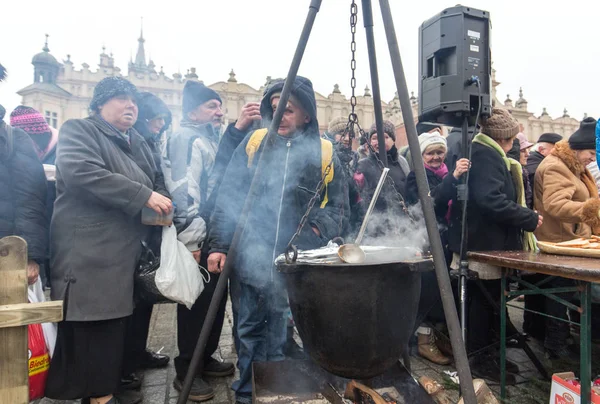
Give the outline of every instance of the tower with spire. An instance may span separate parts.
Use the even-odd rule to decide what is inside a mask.
[[[32,64],[34,65],[34,83],[48,83],[55,84],[60,69],[60,65],[54,56],[50,55],[50,50],[48,46],[48,41],[49,35],[45,34],[46,40],[42,52],[35,55],[32,60]]]
[[[130,60],[128,68],[129,72],[138,73],[149,73],[154,69],[149,67],[146,63],[145,48],[144,46],[145,40],[143,36],[143,17],[142,19],[141,28],[140,32],[140,36],[138,39],[138,48],[136,54],[135,60]]]

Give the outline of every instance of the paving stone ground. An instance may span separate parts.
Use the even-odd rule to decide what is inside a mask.
[[[508,388],[509,397],[506,402],[513,404],[547,404],[549,400],[550,383],[540,380],[541,376],[523,351],[516,349],[508,349],[508,358],[519,365],[520,374],[517,378],[517,386]],[[152,319],[148,344],[149,348],[170,355],[172,359],[177,354],[176,337],[176,314],[175,305],[171,304],[156,305]],[[172,360],[166,369],[144,371],[142,390],[145,404],[176,404],[178,395],[172,384],[175,374]],[[421,358],[413,356],[411,360],[413,375],[417,379],[422,376],[429,376],[444,385],[452,401],[456,403],[459,398],[458,386],[454,385],[444,373],[445,370],[455,371],[454,366],[439,366]],[[219,350],[215,355],[226,361],[235,362],[236,358],[232,334],[232,317],[230,304],[228,304],[225,323],[220,342]],[[231,385],[238,375],[237,370],[235,375],[228,378],[206,379],[214,388],[216,393],[215,398],[208,404],[227,404],[235,402]],[[510,317],[517,328],[522,329],[522,310],[509,309]],[[532,338],[529,344],[538,357],[543,359],[543,347]],[[38,400],[37,404],[77,404],[79,401],[59,401],[47,399]],[[491,382],[487,383],[499,398],[499,386]],[[600,357],[596,346],[594,358]],[[562,371],[571,369],[559,369]]]

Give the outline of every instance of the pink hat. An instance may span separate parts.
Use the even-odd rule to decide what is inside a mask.
[[[521,132],[516,136],[519,141],[520,146],[520,150],[522,151],[529,148],[533,146],[534,144],[530,142],[529,141],[525,135]]]

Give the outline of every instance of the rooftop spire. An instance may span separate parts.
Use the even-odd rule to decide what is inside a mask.
[[[45,34],[46,39],[45,40],[45,44],[43,49],[41,49],[45,52],[50,52],[49,48],[48,47],[48,41],[49,35],[47,34]]]
[[[135,62],[135,66],[138,68],[143,68],[147,67],[146,62],[144,44],[145,40],[143,37],[143,16],[141,19],[141,27],[140,36],[138,40],[138,49],[136,55]]]
[[[141,17],[141,27],[140,36],[139,40],[143,41],[144,40],[143,37],[143,17]]]

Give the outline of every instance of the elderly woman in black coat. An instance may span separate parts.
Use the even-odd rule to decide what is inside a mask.
[[[160,193],[155,181],[156,167],[150,148],[141,136],[132,128],[138,116],[137,87],[121,77],[107,77],[97,84],[90,107],[91,114],[88,118],[67,121],[61,128],[56,161],[57,198],[51,226],[52,299],[64,299],[64,321],[59,324],[55,353],[51,363],[46,389],[47,397],[66,400],[84,398],[83,403],[102,404],[119,402],[113,395],[119,387],[127,321],[133,310],[133,294],[134,272],[142,248],[141,241],[146,238],[151,228],[141,223],[141,212],[144,205],[160,213],[169,213],[172,208],[171,201]]]
[[[471,161],[472,167],[469,174],[469,198],[467,208],[467,251],[504,250],[521,250],[533,248],[534,240],[531,233],[542,224],[542,217],[532,210],[526,207],[521,165],[517,161],[507,157],[507,153],[512,149],[514,140],[519,131],[519,124],[506,109],[494,108],[490,117],[483,119],[480,133],[473,138]],[[478,352],[472,359],[471,369],[476,376],[495,380],[499,379],[500,371],[497,353],[487,349],[483,352],[479,352],[493,343],[500,326],[499,317],[495,312],[493,302],[488,301],[487,294],[498,303],[501,295],[501,269],[488,264],[469,262],[469,268],[477,273],[480,281],[469,283],[468,346],[470,353]],[[452,269],[458,269],[460,263],[461,229],[462,220],[460,204],[455,195],[453,200],[449,230],[449,248],[453,253]],[[511,373],[518,372],[517,365],[507,362],[507,383],[515,383],[515,376]]]

